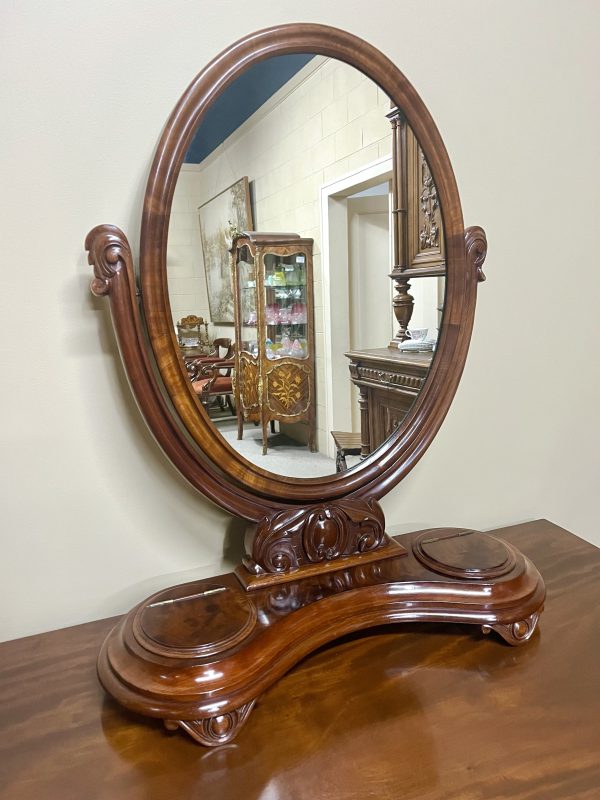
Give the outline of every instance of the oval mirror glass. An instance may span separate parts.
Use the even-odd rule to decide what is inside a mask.
[[[167,277],[173,325],[191,390],[220,434],[239,455],[267,471],[290,477],[313,478],[355,468],[402,424],[425,382],[436,351],[445,294],[445,260],[442,212],[428,166],[410,129],[387,95],[360,71],[340,61],[309,53],[272,57],[250,67],[217,98],[199,126],[178,177],[170,218],[167,255]]]

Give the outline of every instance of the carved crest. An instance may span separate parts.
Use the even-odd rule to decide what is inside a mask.
[[[387,540],[384,530],[384,517],[382,509],[375,500],[349,499],[297,509],[281,511],[260,521],[256,529],[252,549],[252,559],[246,566],[255,573],[266,572],[282,573],[297,569],[305,564],[322,562],[373,551],[386,544]]]
[[[123,267],[131,270],[133,275],[132,253],[126,236],[117,226],[105,224],[94,227],[87,236],[85,242],[85,247],[88,252],[88,261],[94,270],[94,278],[91,283],[91,290],[94,295],[101,296],[109,294],[111,281]]]

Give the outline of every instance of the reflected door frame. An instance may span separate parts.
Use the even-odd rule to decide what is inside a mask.
[[[343,354],[348,351],[350,343],[350,311],[348,291],[339,291],[339,286],[347,287],[349,254],[348,219],[348,197],[391,178],[393,163],[391,154],[344,175],[321,187],[322,294],[323,298],[323,331],[326,368],[320,374],[319,386],[324,385],[325,426],[327,433],[327,456],[335,459],[335,446],[332,438],[328,433],[332,430],[352,430],[351,397],[350,390],[334,402],[333,388],[337,380],[350,382],[348,361]],[[391,315],[393,292],[391,280],[388,298]],[[388,267],[392,265],[392,244],[390,236]],[[391,227],[391,194],[389,203],[390,231]]]

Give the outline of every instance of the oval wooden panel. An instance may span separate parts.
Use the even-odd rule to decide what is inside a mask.
[[[515,556],[511,549],[499,539],[479,531],[448,529],[434,529],[421,535],[413,544],[413,552],[420,562],[437,573],[447,576],[475,579],[497,578],[511,571],[515,565]]]
[[[257,615],[254,603],[247,596],[226,586],[209,582],[200,584],[196,582],[164,590],[150,598],[136,613],[133,628],[136,640],[146,649],[161,655],[188,657],[208,656],[231,648],[247,637],[254,627]]]

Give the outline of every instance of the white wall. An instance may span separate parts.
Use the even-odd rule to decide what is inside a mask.
[[[24,0],[2,8],[3,43],[0,54],[2,133],[2,409],[0,435],[3,456],[0,579],[3,638],[9,638],[122,612],[156,586],[178,579],[173,573],[216,570],[224,552],[239,551],[239,531],[229,531],[229,518],[190,490],[161,457],[139,419],[122,377],[104,303],[90,298],[83,238],[92,225],[109,221],[124,227],[137,251],[142,196],[155,142],[176,100],[203,63],[246,29],[247,5],[238,0],[210,4],[173,0],[165,17],[165,4],[126,0],[73,4]],[[481,286],[473,343],[457,398],[438,437],[416,469],[384,502],[388,522],[410,526],[456,524],[487,528],[544,515],[600,545],[599,287],[597,214],[600,203],[598,94],[600,7],[595,0],[510,0],[492,5],[478,0],[379,2],[305,0],[301,18],[342,26],[370,40],[399,63],[431,109],[447,145],[460,187],[466,224],[483,224],[489,236],[488,282]],[[298,19],[297,2],[252,4],[252,27]],[[35,320],[38,332],[34,343],[20,333],[25,321]]]
[[[167,271],[170,303],[174,326],[182,317],[193,314],[206,319],[210,319],[206,279],[204,271],[198,213],[198,200],[200,173],[198,165],[184,164],[180,172],[173,199],[169,229],[167,256]],[[214,337],[214,331],[211,326],[210,335]]]

